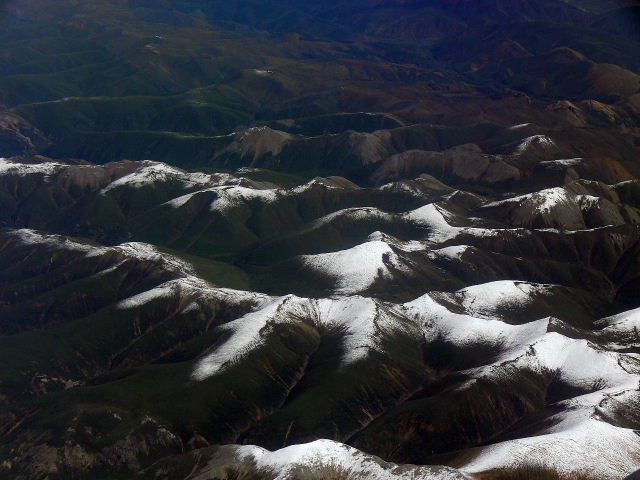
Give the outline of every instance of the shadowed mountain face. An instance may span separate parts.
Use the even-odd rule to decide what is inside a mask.
[[[0,479],[48,480],[85,479],[213,480],[388,479],[623,479],[640,467],[640,96],[640,43],[636,2],[572,0],[239,1],[109,0],[98,2],[15,0],[0,3],[0,406]]]

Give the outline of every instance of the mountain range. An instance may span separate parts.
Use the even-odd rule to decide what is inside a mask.
[[[299,480],[385,479],[442,480],[622,480],[640,469],[640,5],[634,0],[354,0],[347,2],[168,0],[8,0],[0,3],[0,410],[0,479]]]

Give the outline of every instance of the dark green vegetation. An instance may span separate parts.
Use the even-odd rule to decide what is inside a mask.
[[[610,2],[594,10],[587,3],[519,0],[516,4],[465,1],[303,2],[284,0],[269,3],[232,1],[59,3],[42,0],[17,0],[4,2],[0,40],[0,102],[39,132],[50,141],[22,144],[22,151],[60,158],[73,157],[102,163],[110,160],[150,158],[184,166],[223,166],[229,163],[224,135],[257,123],[304,136],[340,133],[350,129],[363,132],[421,123],[468,126],[481,120],[509,125],[533,121],[546,128],[615,129],[626,142],[633,142],[633,129],[637,127],[640,59],[637,49],[638,36],[624,27],[633,18]],[[252,161],[300,172],[344,172],[350,148],[327,137],[284,150],[282,160],[261,159],[267,151],[258,152]],[[16,139],[5,132],[0,139],[7,149]],[[553,105],[557,102],[582,102],[596,100],[602,104]]]
[[[119,479],[188,480],[316,480],[622,479],[640,464],[640,341],[638,319],[640,277],[640,45],[636,2],[573,0],[336,0],[330,2],[209,0],[12,0],[0,3],[0,155],[0,208],[0,478],[15,480]]]

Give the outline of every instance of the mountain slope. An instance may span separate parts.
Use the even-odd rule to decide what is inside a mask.
[[[0,361],[0,480],[124,479],[185,480],[415,479],[470,480],[623,480],[640,466],[640,297],[640,51],[635,20],[636,2],[572,0],[368,0],[132,1],[11,0],[0,4]]]

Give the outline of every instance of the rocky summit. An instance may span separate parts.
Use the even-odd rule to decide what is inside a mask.
[[[616,0],[185,0],[6,0],[0,5],[0,480],[621,480],[640,476],[640,2]]]

